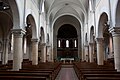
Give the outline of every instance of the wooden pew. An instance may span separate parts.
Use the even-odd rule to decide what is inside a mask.
[[[56,77],[58,73],[61,68],[61,63],[41,63],[40,61],[39,65],[35,66],[36,65],[25,65],[22,67],[24,68],[19,71],[23,70],[27,71],[25,70],[30,71],[41,71],[39,72],[46,73],[44,72],[49,73],[53,73],[51,74],[52,76],[52,80],[54,80]]]
[[[94,75],[95,77],[101,76],[102,77],[102,76],[105,77],[105,75],[107,76],[107,75],[110,76],[110,75],[114,75],[114,74],[120,76],[120,73],[115,70],[103,70],[103,69],[100,70],[100,69],[97,70],[97,69],[96,70],[82,70],[80,71],[81,79],[85,78],[85,77],[90,77],[90,76],[93,77]],[[94,74],[97,74],[97,75]],[[104,74],[106,74],[104,75]],[[97,76],[98,75],[98,76]]]
[[[48,80],[44,77],[40,77],[32,76],[0,76],[0,80]]]
[[[103,65],[99,66],[99,65],[92,63],[83,62],[79,63],[74,63],[74,67],[75,71],[76,72],[79,79],[82,80],[120,80],[120,72],[117,72],[114,68],[113,66]]]
[[[88,77],[84,80],[120,80],[120,78],[118,77]]]
[[[39,64],[37,65],[32,65],[30,61],[28,60],[24,60],[22,64],[22,68],[24,68],[19,71],[20,72],[14,71],[5,71],[8,70],[12,69],[12,65],[12,61],[9,62],[9,66],[7,63],[7,66],[3,66],[2,64],[3,68],[3,69],[0,70],[0,74],[2,77],[0,79],[1,80],[3,77],[5,80],[6,76],[7,76],[13,80],[12,78],[16,77],[16,75],[18,80],[19,76],[21,79],[21,75],[23,77],[30,78],[27,76],[32,76],[34,78],[38,78],[36,77],[40,78],[44,78],[43,79],[47,77],[48,80],[55,80],[56,77],[58,73],[61,68],[61,63],[56,63],[58,62],[54,63],[48,63],[50,62],[45,63],[39,62]],[[10,67],[11,67],[11,68],[7,68]]]
[[[30,72],[30,73],[29,72],[19,72],[19,71],[5,71],[3,72],[4,71],[0,72],[0,76],[4,76],[4,77],[7,77],[10,76],[14,78],[14,76],[25,76],[25,77],[29,78],[29,76],[32,76],[34,79],[35,77],[43,78],[43,77],[46,78],[46,80],[51,80],[51,75],[49,73],[35,73],[35,72]],[[24,78],[24,77],[23,77]],[[1,80],[1,79],[0,80]]]

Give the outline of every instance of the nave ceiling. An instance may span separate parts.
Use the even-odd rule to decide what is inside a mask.
[[[71,15],[78,18],[81,23],[83,24],[87,19],[88,4],[88,0],[45,0],[45,10],[47,14],[46,17],[47,15],[47,20],[51,22],[51,25],[54,21],[55,20],[60,17],[64,15]]]

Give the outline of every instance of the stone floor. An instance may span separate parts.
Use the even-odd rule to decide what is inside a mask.
[[[78,80],[77,76],[72,66],[73,65],[63,65],[56,79],[54,80]]]

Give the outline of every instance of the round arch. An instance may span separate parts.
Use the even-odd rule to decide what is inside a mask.
[[[11,30],[13,27],[13,23],[12,16],[6,12],[2,11],[4,12],[0,12],[0,14],[1,22],[0,20],[1,26],[0,24],[1,28],[1,32],[5,33],[4,34],[4,38],[7,38],[8,39],[10,35],[11,31]]]
[[[26,18],[26,23],[28,27],[31,27],[32,33],[32,39],[37,39],[37,32],[36,23],[34,18],[32,14],[29,14]]]
[[[69,24],[65,24],[61,26],[57,31],[57,37],[63,38],[61,37],[67,38],[72,37],[70,38],[75,38],[76,37],[77,39],[77,30],[73,25]]]
[[[53,38],[53,44],[52,47],[53,47],[53,56],[56,59],[57,58],[57,33],[59,28],[63,25],[65,24],[70,24],[70,25],[73,25],[75,29],[77,30],[77,35],[78,36],[77,39],[78,39],[78,44],[77,44],[78,45],[78,51],[77,52],[78,52],[78,57],[80,59],[82,56],[81,56],[81,51],[83,50],[81,49],[82,45],[81,45],[82,40],[81,40],[81,25],[79,21],[78,18],[74,17],[73,15],[60,15],[58,18],[56,18],[56,21],[54,22],[54,24],[52,24],[52,28],[53,28],[53,37],[52,38]],[[66,18],[66,19],[63,19],[63,18]],[[71,18],[69,19],[69,18]],[[63,21],[64,20],[64,21]],[[59,21],[60,21],[60,22]],[[62,22],[61,22],[62,21]],[[59,23],[59,24],[58,23]]]
[[[13,18],[13,29],[16,28],[18,28],[20,25],[20,17],[18,5],[16,0],[8,0],[9,3],[12,11],[12,15],[14,15]]]
[[[75,18],[79,21],[81,27],[82,25],[82,21],[79,19],[80,18],[75,15],[70,13],[65,13],[63,14],[62,14],[55,18],[52,23],[52,30],[53,28],[55,23],[60,17],[68,15],[69,16],[71,16]]]
[[[107,21],[108,23],[108,17],[107,13],[103,12],[100,16],[98,24],[97,32],[96,37],[99,38],[103,38],[103,31],[106,25],[108,25]]]
[[[57,34],[58,30],[60,27],[65,24],[70,24],[73,25],[76,29],[77,30],[77,35],[80,35],[80,32],[81,32],[81,26],[82,24],[81,24],[80,20],[73,15],[61,15],[61,16],[59,16],[58,18],[54,19],[57,21],[53,22],[54,24],[52,24],[52,29],[55,29],[55,34]],[[76,23],[78,23],[78,25],[76,26],[77,25],[71,22],[64,22],[61,24],[57,26],[57,28],[56,27],[54,28],[55,25],[58,20],[63,17],[65,17],[68,16],[74,19]],[[80,29],[80,32],[79,32]],[[55,28],[56,28],[56,29]]]
[[[112,52],[111,54],[112,48],[110,45],[112,41],[111,38],[111,34],[109,32],[109,27],[110,27],[108,22],[109,18],[107,17],[109,17],[107,13],[103,12],[100,16],[98,24],[97,33],[96,32],[97,37],[96,35],[97,43],[96,41],[97,45],[97,57],[98,65],[103,65],[103,61],[108,59],[109,54],[111,57]],[[104,44],[101,44],[102,48],[98,47],[100,46],[98,46],[100,41],[101,42]],[[105,57],[100,59],[100,56],[103,57]],[[101,53],[99,50],[101,49]],[[99,62],[100,61],[102,62]]]

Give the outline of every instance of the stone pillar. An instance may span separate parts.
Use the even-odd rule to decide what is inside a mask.
[[[46,43],[42,43],[41,46],[41,60],[42,62],[46,62],[47,59],[46,55],[47,57],[46,50]]]
[[[94,48],[94,43],[89,43],[89,57],[90,61],[89,59],[90,62],[94,62],[94,56],[93,58]]]
[[[12,30],[14,37],[14,41],[13,45],[14,43],[13,52],[13,70],[15,71],[19,71],[19,68],[20,70],[22,66],[21,65],[23,57],[22,55],[23,53],[23,49],[22,51],[23,47],[22,49],[23,45],[22,47],[23,43],[23,33],[24,35],[25,31],[21,29],[14,29]]]
[[[120,72],[120,27],[114,27],[110,29],[110,33],[111,32],[113,37],[113,41],[114,53],[114,57],[115,69]]]
[[[89,48],[88,50],[88,45],[85,45],[85,53],[83,55],[83,62],[85,60],[87,63],[89,60],[88,55],[89,57],[88,52]]]
[[[103,42],[103,38],[96,38],[97,42],[96,41],[97,45],[97,64],[100,65],[104,65],[104,51]]]
[[[52,45],[53,53],[53,60],[56,61],[57,57],[57,34],[52,35],[54,36],[53,41],[53,45],[52,43],[53,47]],[[64,41],[64,40],[63,39],[63,41]],[[62,45],[63,45],[63,44],[62,43]]]
[[[32,56],[31,54],[32,61],[32,65],[37,65],[38,63],[38,39],[32,39]]]
[[[29,62],[30,61],[32,61],[32,44],[31,43],[33,42],[29,43],[29,46],[27,43],[26,52],[28,55]]]
[[[53,54],[53,50],[51,45],[50,50],[50,58],[51,62],[54,62]]]
[[[47,55],[47,58],[46,58],[48,62],[51,62],[51,58],[50,51],[50,45],[47,45],[47,53],[46,51]]]
[[[4,39],[3,44],[4,48],[3,46],[3,55],[2,58],[3,56],[2,64],[7,64],[8,62],[8,53],[9,41],[8,39]]]

